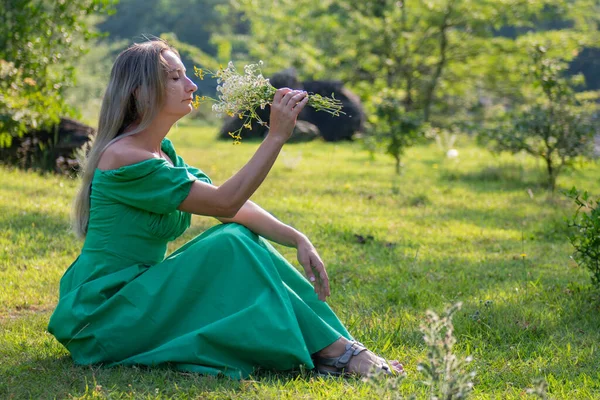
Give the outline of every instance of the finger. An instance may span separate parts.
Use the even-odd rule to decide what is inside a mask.
[[[319,273],[317,271],[317,273],[313,275],[315,280],[313,284],[314,286],[314,291],[317,295],[320,301],[325,301],[326,295],[323,283]]]
[[[291,97],[286,105],[287,106],[291,108],[294,108],[303,98],[307,96],[307,93],[302,91],[296,93]]]
[[[330,295],[330,287],[328,275],[323,266],[323,270],[321,274],[321,279],[323,283],[325,295],[328,296]]]
[[[316,283],[316,279],[315,275],[312,270],[311,265],[310,259],[309,257],[305,258],[304,257],[300,258],[300,256],[298,260],[304,269],[308,280],[314,285]]]
[[[312,268],[317,273],[316,279],[318,284],[314,287],[319,290],[320,297],[323,301],[325,297],[330,295],[329,282],[328,276],[325,270],[323,262],[319,259],[317,259],[312,261]]]
[[[317,275],[316,279],[315,290],[320,300],[324,301],[326,297],[326,295],[325,286],[323,281],[320,276],[321,275]]]
[[[308,102],[309,100],[308,94],[306,94],[306,95],[301,101],[297,102],[293,108],[292,109],[295,113],[296,117],[299,114]]]
[[[317,280],[321,282],[323,285],[324,289],[328,290],[329,288],[329,282],[328,275],[325,269],[325,267],[322,261],[318,257],[311,262],[313,269],[317,274]]]
[[[292,89],[285,87],[283,88],[277,89],[277,91],[275,93],[273,101],[274,104],[280,102],[284,95],[292,91]]]
[[[327,275],[325,274],[320,277],[320,279],[321,285],[324,296],[329,296],[330,294],[329,280]]]
[[[322,284],[319,276],[317,274],[316,279],[316,281],[314,287],[314,291],[317,295],[319,299],[319,300],[323,300],[324,296],[323,290],[322,288]]]
[[[300,91],[295,90],[291,90],[284,95],[281,100],[280,103],[282,106],[286,107],[289,105],[291,105],[290,102],[292,98],[300,92]]]

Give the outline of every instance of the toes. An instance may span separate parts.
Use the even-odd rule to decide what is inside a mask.
[[[406,373],[405,372],[405,371],[402,366],[403,365],[397,365],[399,366],[394,366],[394,370],[399,373],[402,374]]]
[[[396,372],[400,373],[404,373],[404,370],[403,366],[399,361],[395,360],[391,360],[390,359],[389,364]]]

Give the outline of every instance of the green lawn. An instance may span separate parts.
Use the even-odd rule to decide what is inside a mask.
[[[428,308],[440,312],[446,304],[463,301],[463,308],[455,318],[456,351],[460,356],[473,355],[472,369],[476,371],[473,399],[522,399],[538,377],[546,379],[552,399],[600,398],[600,302],[598,292],[589,290],[589,274],[571,260],[565,220],[575,208],[563,195],[548,196],[543,187],[543,167],[538,161],[518,156],[495,156],[461,138],[459,160],[448,160],[435,145],[411,148],[405,158],[404,175],[396,177],[391,157],[380,155],[373,160],[359,143],[326,144],[321,142],[287,145],[273,170],[253,199],[285,222],[309,235],[326,264],[332,281],[331,305],[357,338],[384,356],[402,360],[409,374],[398,390],[404,395],[415,393],[424,398],[426,391],[416,365],[426,354],[419,327]],[[78,253],[81,244],[68,231],[69,206],[77,185],[73,180],[0,168],[0,398],[292,398],[375,398],[376,389],[358,380],[318,379],[307,373],[261,373],[253,380],[238,382],[159,369],[74,367],[65,349],[44,330],[57,299],[59,278]],[[230,142],[215,142],[216,129],[181,126],[169,135],[187,162],[204,170],[218,185],[240,168],[258,146],[256,142],[232,146]],[[579,187],[600,194],[600,165],[581,164],[558,179],[559,188]],[[192,228],[171,246],[171,251],[215,223],[214,218],[194,217]],[[296,260],[293,249],[279,247],[289,260]]]

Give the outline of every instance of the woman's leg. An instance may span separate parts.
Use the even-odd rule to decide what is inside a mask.
[[[358,349],[358,354],[354,355],[348,360],[347,364],[344,368],[344,373],[360,375],[365,376],[373,372],[384,372],[392,367],[393,372],[401,374],[404,373],[402,364],[396,360],[386,360],[376,355],[367,349],[362,350],[362,345],[342,337],[336,341],[315,354],[315,367],[321,372],[339,372],[335,366],[327,365],[323,360],[330,360],[339,358],[349,351],[354,354]]]
[[[354,339],[328,305],[318,299],[313,287],[303,275],[295,268],[269,243],[263,239],[259,239],[261,245],[269,251],[283,282],[289,289],[289,294],[300,325],[315,327],[314,321],[304,320],[304,316],[310,315],[312,319],[316,313],[324,322],[327,329],[322,334],[310,335],[305,336],[308,350],[318,358],[336,358],[346,353],[346,346],[352,344]],[[353,357],[348,364],[347,372],[365,375],[374,370],[381,369],[381,366],[387,364],[397,372],[403,373],[402,365],[396,360],[388,361],[376,355],[370,351],[366,350]],[[313,334],[317,332],[311,329]]]

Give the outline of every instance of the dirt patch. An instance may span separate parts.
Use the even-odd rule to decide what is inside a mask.
[[[0,322],[10,321],[18,319],[24,317],[32,315],[48,313],[52,312],[54,310],[54,306],[29,305],[25,306],[18,306],[13,309],[5,310],[0,310]]]

